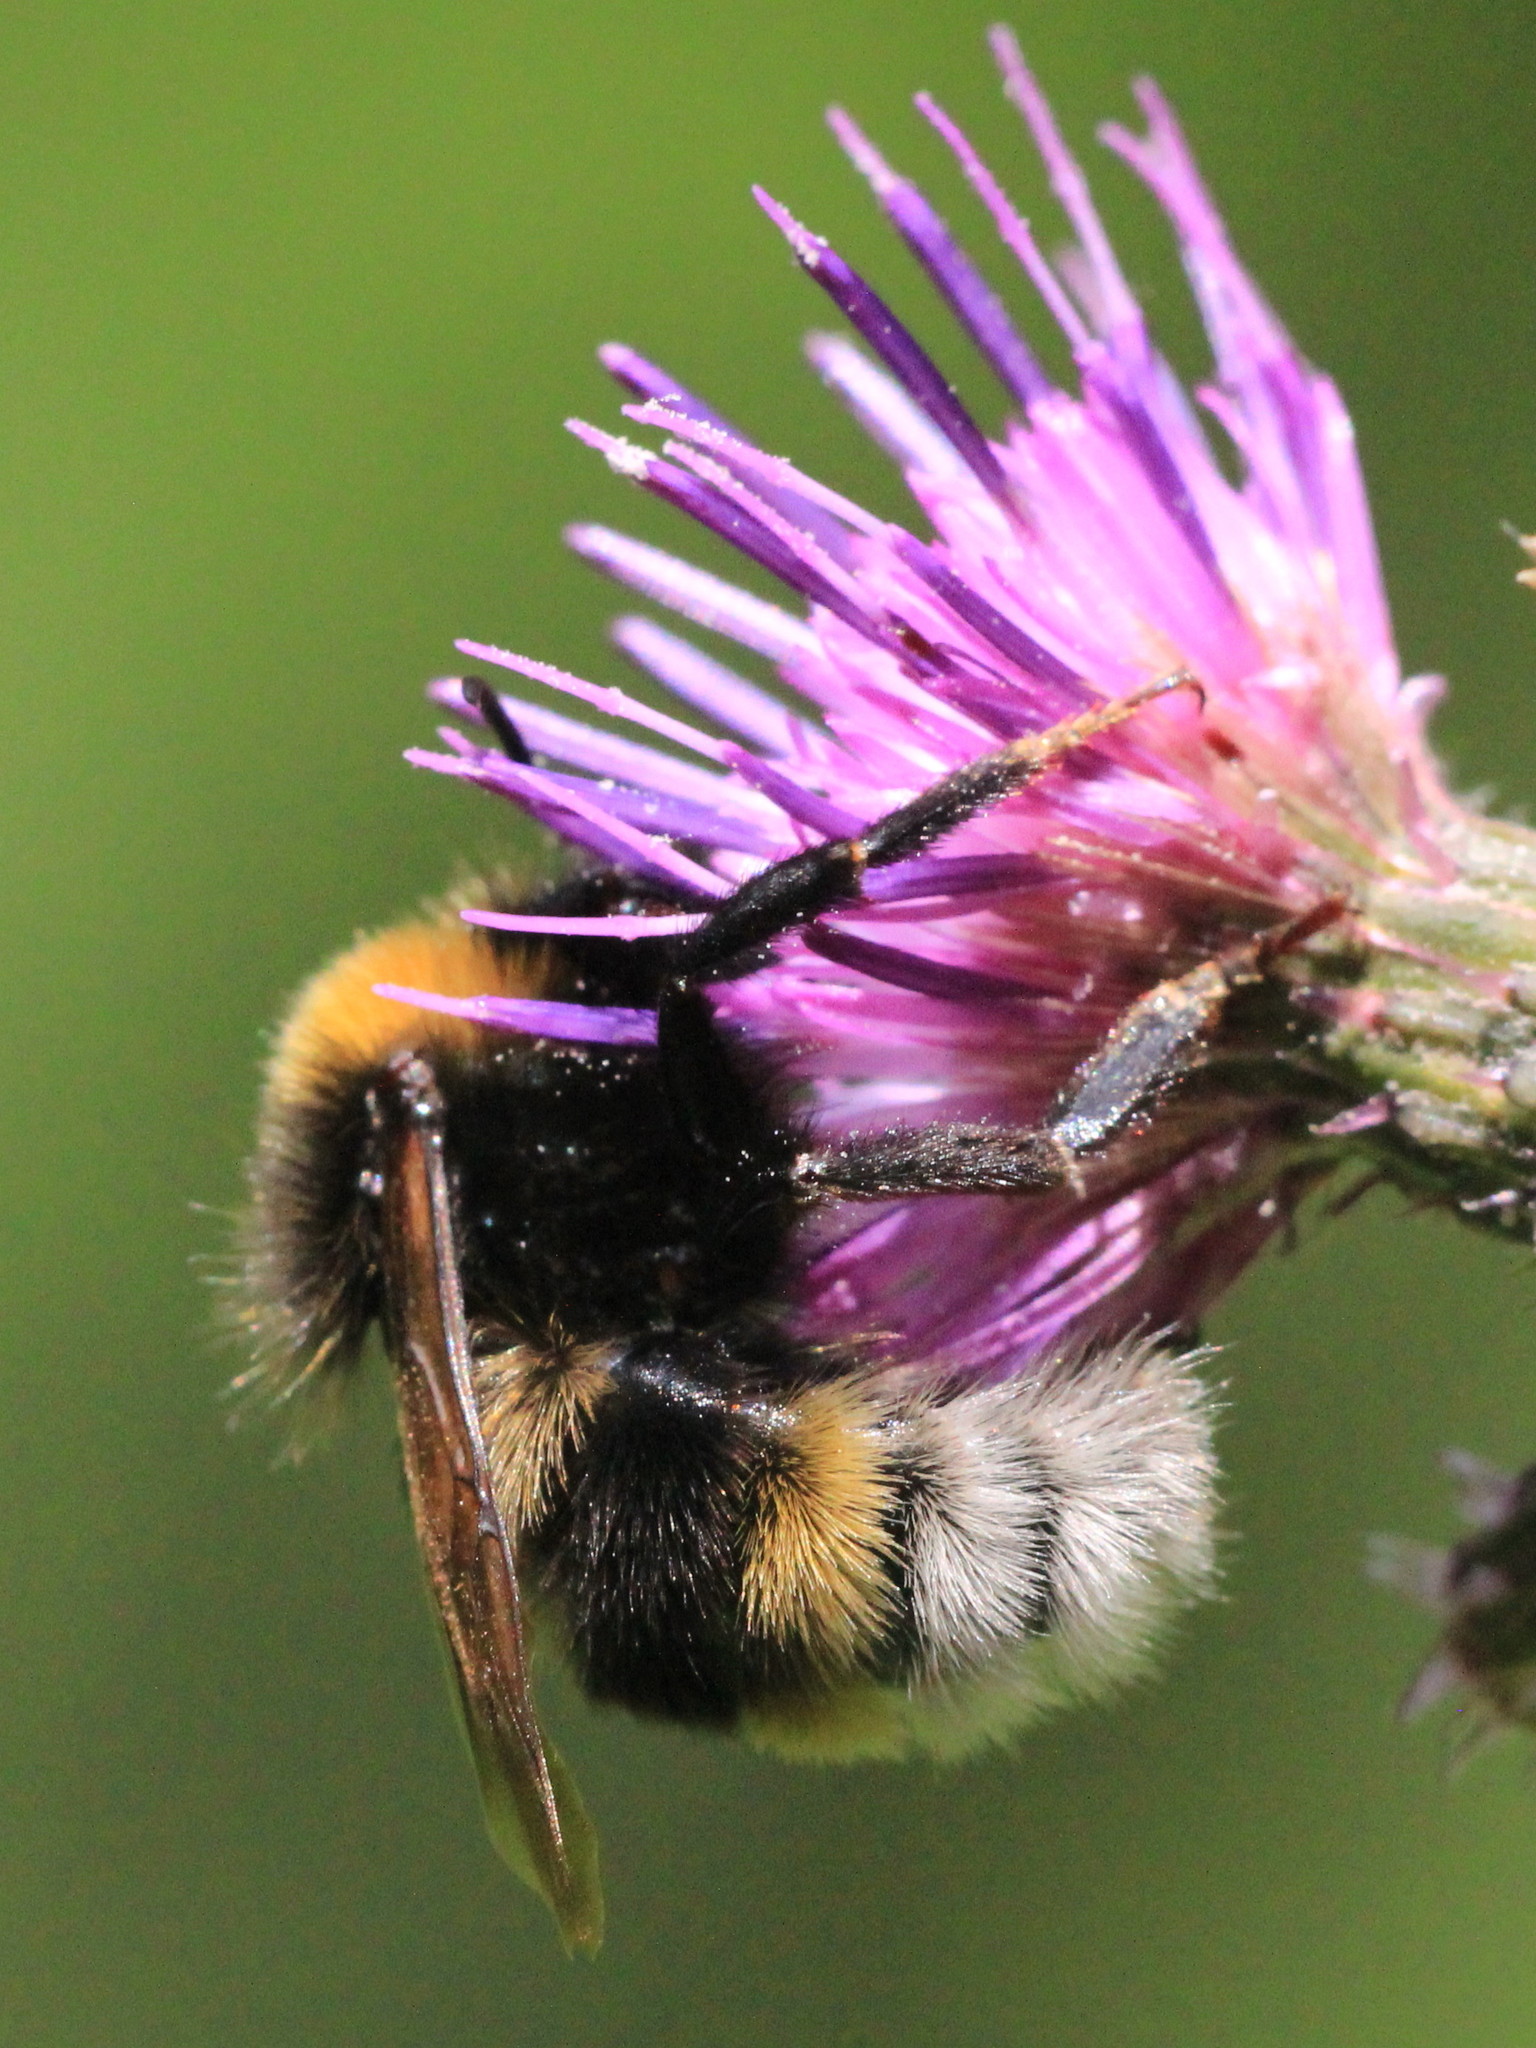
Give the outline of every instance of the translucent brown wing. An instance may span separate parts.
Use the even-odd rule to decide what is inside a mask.
[[[493,1839],[506,1862],[550,1904],[567,1949],[595,1950],[601,1940],[603,1915],[595,1835],[570,1776],[542,1736],[534,1709],[512,1547],[494,1497],[471,1377],[471,1358],[455,1246],[440,1097],[426,1062],[406,1053],[392,1063],[389,1085],[378,1092],[387,1339],[395,1371],[404,1462],[416,1529],[454,1670]]]

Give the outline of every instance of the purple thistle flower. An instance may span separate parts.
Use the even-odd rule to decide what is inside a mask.
[[[616,941],[674,933],[766,862],[860,828],[985,751],[1185,668],[1204,690],[1160,701],[915,857],[868,875],[862,899],[783,940],[760,970],[711,989],[718,1013],[775,1051],[829,1134],[950,1121],[1034,1128],[1139,997],[1332,903],[1294,954],[1271,963],[1283,1000],[1231,1005],[1203,1070],[1047,1194],[932,1198],[819,1218],[796,1307],[827,1339],[899,1328],[899,1348],[981,1378],[1008,1376],[1053,1345],[1191,1322],[1342,1162],[1498,1225],[1530,1216],[1536,1076],[1520,963],[1536,961],[1536,852],[1522,831],[1472,816],[1450,801],[1424,739],[1438,684],[1400,676],[1350,421],[1332,381],[1307,365],[1239,263],[1166,103],[1143,82],[1144,134],[1108,125],[1101,139],[1149,185],[1173,225],[1213,351],[1214,379],[1190,397],[1155,348],[1090,197],[1010,34],[992,45],[1076,239],[1054,263],[944,110],[918,96],[1076,363],[1076,389],[1062,389],[935,210],[840,111],[832,129],[1014,406],[1000,437],[985,434],[927,350],[835,249],[764,193],[759,202],[856,336],[813,335],[811,363],[900,466],[919,513],[909,531],[742,439],[705,403],[627,347],[601,353],[659,450],[572,422],[616,471],[726,539],[785,586],[783,607],[604,526],[573,528],[572,547],[637,593],[773,665],[782,698],[650,618],[621,618],[615,642],[677,701],[672,713],[477,641],[460,650],[606,715],[603,729],[507,696],[535,766],[445,731],[446,751],[408,757],[501,794],[575,845],[652,883],[683,905],[675,918],[610,920]],[[646,1014],[483,1001],[473,1016],[508,1028],[643,1042]],[[456,716],[478,716],[455,679],[432,692]],[[515,928],[569,933],[585,922],[523,916]]]

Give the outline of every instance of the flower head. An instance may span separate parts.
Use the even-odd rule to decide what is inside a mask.
[[[448,751],[411,758],[503,794],[561,834],[677,901],[675,917],[610,920],[617,940],[681,930],[763,863],[861,828],[985,751],[1184,668],[1204,696],[1166,697],[916,856],[868,875],[861,900],[786,937],[756,971],[712,988],[718,1014],[774,1049],[824,1130],[952,1121],[1033,1128],[1138,997],[1333,903],[1294,951],[1213,1013],[1204,1066],[1055,1190],[1028,1198],[964,1195],[837,1212],[808,1249],[796,1308],[823,1335],[878,1333],[979,1377],[1009,1373],[1056,1341],[1189,1322],[1287,1219],[1303,1191],[1346,1159],[1497,1221],[1526,1212],[1533,1124],[1512,1077],[1532,1036],[1510,970],[1536,955],[1536,862],[1519,832],[1467,816],[1447,798],[1423,737],[1436,685],[1400,677],[1349,419],[1333,384],[1305,362],[1237,260],[1167,105],[1143,83],[1144,134],[1107,126],[1102,139],[1150,186],[1172,223],[1210,340],[1214,376],[1191,398],[1154,347],[1087,188],[1009,34],[993,46],[1076,240],[1053,262],[945,111],[918,97],[1076,363],[1076,389],[1062,389],[929,202],[837,111],[833,131],[1001,384],[1012,409],[1000,435],[985,433],[921,344],[832,246],[762,193],[759,202],[853,332],[812,336],[811,363],[900,466],[920,516],[899,526],[743,439],[703,401],[627,347],[601,352],[660,451],[573,422],[616,471],[727,539],[786,588],[783,607],[602,526],[572,530],[575,550],[642,595],[772,665],[780,695],[649,617],[618,620],[616,644],[677,700],[670,712],[498,648],[464,641],[462,652],[606,713],[614,730],[504,699],[536,766],[447,731]],[[492,1022],[643,1040],[651,1020],[626,1011],[525,1015],[507,1003]],[[439,703],[474,718],[478,701],[455,679],[433,686]]]

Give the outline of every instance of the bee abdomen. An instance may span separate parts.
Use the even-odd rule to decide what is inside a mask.
[[[581,1357],[579,1386],[548,1359],[485,1362],[487,1438],[523,1549],[592,1697],[687,1721],[748,1726],[776,1746],[823,1751],[953,1746],[943,1729],[948,1708],[977,1685],[1013,1690],[1016,1718],[1043,1700],[1028,1653],[1049,1644],[1055,1692],[1095,1690],[1144,1649],[1159,1617],[1209,1580],[1213,1480],[1206,1393],[1189,1364],[1149,1341],[1056,1358],[992,1387],[850,1370],[796,1385],[793,1354],[780,1361],[782,1392],[769,1393],[720,1341],[671,1332]]]
[[[1049,1356],[1014,1376],[986,1387],[909,1372],[887,1395],[886,1437],[892,1492],[889,1565],[895,1589],[872,1681],[852,1671],[818,1703],[770,1702],[752,1712],[751,1733],[788,1753],[826,1757],[931,1752],[954,1755],[1014,1731],[1047,1707],[1101,1692],[1141,1666],[1173,1614],[1212,1587],[1216,1469],[1211,1444],[1210,1395],[1195,1370],[1199,1354],[1178,1355],[1153,1338]]]
[[[1060,1354],[1007,1381],[918,1397],[902,1415],[903,1546],[912,1629],[925,1675],[937,1677],[981,1668],[1012,1643],[1049,1633],[1072,1639],[1166,1571],[1194,1589],[1209,1577],[1214,1480],[1208,1393],[1185,1359],[1172,1355],[1150,1339],[1094,1351]]]

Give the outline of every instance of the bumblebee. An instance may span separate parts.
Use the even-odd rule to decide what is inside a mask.
[[[595,1946],[602,1923],[594,1838],[573,1785],[539,1727],[528,1674],[532,1639],[558,1647],[593,1700],[727,1730],[800,1756],[957,1752],[1071,1691],[1094,1690],[1134,1660],[1163,1613],[1208,1578],[1212,1484],[1208,1398],[1190,1357],[1146,1337],[1046,1359],[1001,1384],[965,1382],[923,1357],[894,1364],[812,1341],[787,1319],[799,1223],[821,1204],[1058,1187],[1187,1063],[1233,985],[1261,974],[1277,942],[1261,940],[1142,997],[1036,1130],[960,1125],[898,1127],[825,1144],[797,1113],[767,1051],[726,1036],[709,1001],[710,983],[751,972],[775,937],[857,899],[864,871],[911,856],[1189,677],[1181,673],[970,763],[853,838],[816,845],[757,873],[684,933],[624,945],[599,936],[536,940],[464,922],[458,904],[355,945],[302,989],[279,1033],[265,1085],[243,1255],[243,1300],[268,1382],[285,1391],[342,1378],[377,1322],[393,1364],[410,1501],[498,1846],[552,1906],[567,1946]],[[512,1033],[379,994],[401,985],[453,997],[507,996],[655,1012],[655,1038],[627,1044]],[[580,918],[675,913],[679,906],[613,869],[589,869],[522,904],[488,886],[481,906]],[[526,762],[522,738],[488,687],[465,686],[505,751]]]

